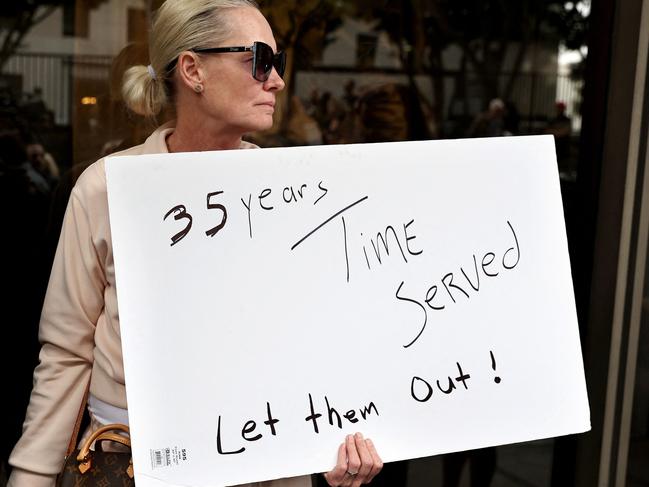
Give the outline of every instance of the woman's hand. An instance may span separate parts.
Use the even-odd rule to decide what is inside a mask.
[[[338,458],[336,466],[330,472],[323,474],[330,487],[359,487],[360,485],[369,483],[382,469],[383,463],[370,439],[364,439],[361,433],[357,433],[354,435],[348,435],[344,443],[341,444],[338,451]]]

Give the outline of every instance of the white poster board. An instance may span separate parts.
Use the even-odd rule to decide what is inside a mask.
[[[372,438],[385,462],[587,431],[590,423],[554,146],[551,136],[169,154],[110,158],[106,167],[134,461],[138,486],[221,486],[330,470],[345,434],[359,431]]]

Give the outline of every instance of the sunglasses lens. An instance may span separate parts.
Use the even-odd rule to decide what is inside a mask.
[[[273,66],[277,71],[281,78],[285,72],[286,58],[286,52],[279,52],[274,55],[272,48],[266,44],[261,42],[255,42],[255,53],[254,78],[259,81],[266,81],[270,76]]]
[[[273,52],[271,47],[264,43],[258,42],[255,45],[255,69],[254,78],[260,81],[266,81],[270,75],[273,65]]]
[[[278,73],[280,77],[283,77],[285,69],[286,63],[286,53],[284,52],[279,52],[274,56],[273,63],[273,64]]]

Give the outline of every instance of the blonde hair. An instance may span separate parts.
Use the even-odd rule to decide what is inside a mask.
[[[150,66],[139,65],[134,66],[125,71],[122,83],[122,97],[128,108],[138,114],[153,118],[166,106],[171,95],[173,69],[168,71],[169,67],[176,59],[181,52],[195,48],[215,46],[229,35],[231,28],[224,13],[227,9],[241,7],[259,8],[255,0],[167,0],[157,11],[151,30],[149,47],[150,59]]]

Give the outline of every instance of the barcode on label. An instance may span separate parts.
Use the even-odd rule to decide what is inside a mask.
[[[152,468],[156,468],[165,467],[169,466],[171,463],[171,459],[170,448],[160,449],[150,450],[151,456],[151,460]]]
[[[150,449],[151,467],[153,469],[172,466],[178,466],[188,461],[188,453],[187,449],[176,446],[172,447],[159,449]]]

